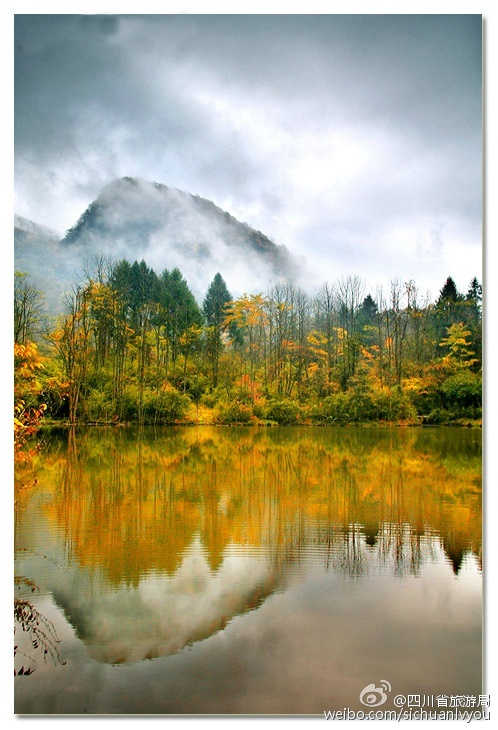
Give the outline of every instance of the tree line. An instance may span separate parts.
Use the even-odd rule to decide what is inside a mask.
[[[173,423],[178,421],[236,423],[341,423],[379,421],[417,423],[473,422],[481,419],[482,361],[482,287],[475,277],[464,294],[459,292],[452,277],[448,277],[434,302],[422,297],[413,281],[392,280],[388,291],[367,292],[362,278],[351,275],[323,285],[313,297],[293,282],[271,284],[266,293],[246,294],[233,299],[220,272],[215,275],[200,306],[178,267],[158,274],[143,261],[110,262],[100,259],[87,271],[82,282],[67,295],[65,312],[51,327],[42,327],[40,298],[24,275],[16,274],[14,301],[17,391],[26,409],[44,407],[49,418],[77,422],[106,422]],[[36,367],[26,363],[38,357]]]

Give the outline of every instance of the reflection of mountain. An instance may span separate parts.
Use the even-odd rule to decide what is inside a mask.
[[[99,592],[89,590],[84,573],[68,587],[60,584],[54,591],[54,599],[60,605],[79,636],[85,643],[92,658],[105,663],[128,663],[177,653],[186,646],[202,640],[221,630],[236,616],[258,607],[279,585],[278,573],[269,567],[267,560],[253,551],[228,550],[216,572],[210,569],[200,540],[196,538],[186,552],[175,574],[171,576],[152,574],[142,579],[136,588],[123,585]]]
[[[38,487],[20,492],[16,541],[27,548],[21,575],[43,576],[45,559],[29,565],[29,556],[39,552],[67,563],[71,579],[54,568],[42,586],[52,592],[94,657],[109,663],[171,653],[220,630],[227,621],[255,606],[285,581],[294,579],[311,559],[331,573],[353,579],[378,575],[419,576],[427,565],[438,563],[457,574],[467,559],[480,561],[481,537],[480,435],[465,432],[373,431],[346,429],[229,429],[191,428],[79,430],[77,434],[46,436],[47,446],[36,472]],[[33,483],[32,465],[20,464],[17,476],[22,483]],[[39,499],[39,507],[31,509],[30,499]]]

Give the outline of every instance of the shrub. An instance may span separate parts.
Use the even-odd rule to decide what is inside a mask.
[[[314,420],[321,423],[340,424],[366,422],[376,418],[376,405],[372,394],[369,390],[361,390],[352,390],[345,392],[339,392],[324,399],[320,405],[315,408],[313,415]]]
[[[422,415],[426,415],[440,408],[442,404],[442,396],[439,387],[432,383],[424,388],[423,386],[416,390],[412,390],[410,393],[411,400],[417,412]]]
[[[295,402],[288,399],[270,402],[263,411],[267,419],[282,425],[290,425],[298,422],[301,414],[299,405]]]
[[[206,393],[208,386],[208,379],[203,374],[189,373],[185,376],[179,372],[169,377],[169,385],[180,393],[187,395],[192,402],[199,403]]]
[[[467,415],[482,407],[482,382],[480,377],[467,370],[465,370],[451,376],[444,381],[441,388],[445,404],[449,409],[453,409],[460,415]]]
[[[417,414],[416,409],[408,395],[397,388],[392,389],[384,389],[376,391],[374,395],[375,409],[375,419],[387,421],[414,420]]]
[[[117,410],[120,418],[126,421],[138,421],[139,413],[139,394],[138,387],[134,384],[128,384],[125,388],[117,400]]]
[[[142,396],[142,415],[145,423],[153,423],[170,424],[184,417],[190,405],[190,400],[187,396],[170,387],[160,391],[155,391],[145,387]],[[120,417],[126,421],[137,422],[140,417],[140,392],[137,384],[128,384],[124,390],[118,401],[118,412]]]
[[[156,393],[145,390],[143,402],[144,420],[149,423],[172,423],[184,417],[188,410],[190,405],[190,399],[184,394],[171,387]]]
[[[370,391],[363,390],[361,391],[351,391],[346,394],[346,408],[349,417],[349,421],[354,422],[363,422],[375,419],[376,415],[376,408],[374,400]]]
[[[237,400],[230,403],[222,403],[218,405],[215,412],[215,416],[218,421],[225,424],[231,424],[238,423],[245,424],[250,422],[254,419],[252,410],[250,406],[240,401]]]
[[[451,420],[451,414],[447,410],[440,408],[434,408],[431,412],[424,417],[424,423],[431,425],[439,425],[447,423]]]
[[[216,404],[218,399],[216,393],[212,391],[203,394],[199,402],[204,406],[208,408],[214,408]]]
[[[45,403],[47,407],[47,413],[53,418],[67,418],[69,414],[68,384],[55,376],[48,378],[40,395],[41,402]]]
[[[349,419],[348,399],[345,393],[341,392],[326,397],[314,410],[313,419],[319,423],[340,424],[346,423]]]
[[[106,393],[96,390],[92,390],[85,399],[84,404],[84,412],[87,419],[91,421],[109,421],[114,415],[113,408],[108,398]]]
[[[325,398],[322,403],[314,408],[313,415],[313,421],[320,423],[340,424],[369,422],[377,420],[391,421],[412,420],[416,417],[416,411],[408,396],[397,389],[391,390],[384,389],[380,390],[352,389],[346,392],[340,392]]]

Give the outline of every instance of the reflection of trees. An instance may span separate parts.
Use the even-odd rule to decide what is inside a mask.
[[[14,658],[23,662],[20,667],[18,662],[14,670],[14,676],[28,675],[33,673],[36,662],[35,655],[41,656],[44,662],[49,658],[56,664],[65,664],[60,655],[58,647],[60,640],[52,622],[47,618],[26,598],[16,597],[14,601],[14,630],[16,642],[22,641],[22,636],[19,635],[18,628],[28,638],[28,642],[14,645]],[[24,666],[27,659],[28,665]],[[29,655],[25,651],[30,651]]]
[[[445,534],[442,539],[445,553],[450,563],[454,573],[458,574],[466,556],[474,551],[469,546],[465,531],[455,529]],[[481,561],[482,557],[480,546],[476,546],[475,552],[480,568],[482,569]]]
[[[329,567],[351,576],[360,576],[374,569],[391,569],[396,575],[417,574],[442,543],[457,571],[464,552],[480,553],[481,538],[480,507],[480,455],[470,434],[470,457],[464,460],[465,436],[457,433],[458,450],[451,448],[451,435],[445,432],[443,441],[437,436],[432,452],[427,434],[421,438],[418,431],[350,429],[220,429],[205,427],[177,429],[126,429],[88,430],[70,435],[65,454],[54,441],[54,451],[45,456],[44,482],[53,479],[58,486],[44,511],[64,532],[68,557],[93,570],[99,566],[108,582],[137,585],[141,576],[154,570],[173,575],[196,534],[200,534],[212,571],[221,564],[226,547],[232,543],[259,547],[273,564],[296,563],[317,550]]]
[[[14,584],[16,591],[14,598],[14,676],[23,677],[31,675],[35,670],[35,666],[40,659],[45,663],[49,657],[55,664],[65,664],[60,655],[58,647],[60,640],[52,622],[36,608],[32,601],[22,594],[23,591],[32,594],[38,591],[38,585],[27,576],[15,574],[14,579]],[[14,486],[15,492],[14,506],[15,546],[16,553],[33,553],[32,549],[22,544],[18,537],[22,535],[23,513],[32,493],[37,487],[37,478],[32,472],[33,467],[31,459],[22,461],[16,461],[15,480]],[[25,481],[28,474],[29,482]],[[41,556],[47,560],[46,555]]]

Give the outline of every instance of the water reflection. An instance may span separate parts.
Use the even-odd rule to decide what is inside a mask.
[[[150,574],[143,578],[137,587],[121,585],[112,590],[88,591],[88,583],[80,578],[73,581],[69,588],[59,584],[54,588],[54,600],[63,610],[79,636],[85,643],[92,658],[105,663],[118,664],[171,655],[222,630],[233,617],[258,607],[276,587],[277,577],[259,557],[247,555],[241,558],[228,552],[217,571],[210,570],[200,539],[196,538],[185,555],[181,564],[172,576]]]
[[[287,429],[189,428],[84,430],[47,436],[46,450],[33,466],[38,480],[36,488],[20,492],[16,534],[19,571],[52,595],[86,646],[91,658],[111,665],[170,655],[221,630],[235,617],[260,606],[271,595],[306,577],[311,563],[340,578],[371,580],[385,576],[396,579],[420,575],[425,566],[445,563],[456,576],[467,558],[481,560],[480,432],[451,430]],[[34,475],[22,464],[16,477],[25,484]]]

